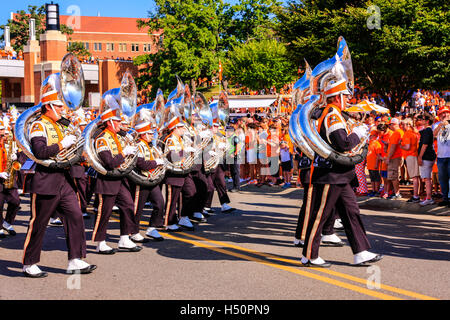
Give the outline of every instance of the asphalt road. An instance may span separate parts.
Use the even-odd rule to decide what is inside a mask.
[[[421,213],[362,209],[361,214],[374,252],[381,253],[386,257],[373,267],[354,267],[352,254],[344,233],[338,233],[348,245],[339,248],[321,247],[320,256],[333,264],[330,269],[311,269],[300,266],[301,250],[292,245],[302,191],[294,188],[286,190],[264,186],[260,189],[248,186],[244,192],[229,194],[236,211],[230,214],[220,213],[217,196],[213,199],[217,211],[204,223],[197,225],[195,231],[165,234],[164,242],[147,242],[139,253],[117,253],[111,257],[95,254],[95,244],[89,240],[87,262],[99,266],[92,274],[71,276],[64,274],[68,263],[63,227],[48,227],[39,266],[50,274],[45,279],[30,279],[22,276],[21,267],[22,252],[29,218],[29,197],[22,197],[22,207],[15,225],[17,236],[0,239],[0,300],[20,299],[57,300],[136,300],[331,300],[450,299],[450,217]],[[108,244],[116,248],[119,236],[119,223],[117,216],[110,220]],[[87,240],[91,238],[94,219],[92,214],[91,219],[86,220]],[[146,228],[150,209],[146,209],[142,223],[142,235]]]

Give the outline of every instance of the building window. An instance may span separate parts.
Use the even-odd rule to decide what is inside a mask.
[[[143,51],[146,52],[150,52],[151,50],[151,44],[144,44],[143,47]]]
[[[71,46],[72,42],[68,42],[68,48]]]
[[[102,51],[102,44],[100,43],[94,43],[94,51]]]
[[[126,52],[127,50],[127,44],[123,43],[120,43],[119,46],[119,52]]]
[[[114,43],[107,43],[106,46],[106,51],[109,52],[113,52],[114,50]]]
[[[139,50],[139,44],[132,44],[131,47],[132,47],[131,51],[134,52],[138,52]]]
[[[83,44],[85,45],[84,46],[86,50],[89,50],[89,43],[87,42]]]

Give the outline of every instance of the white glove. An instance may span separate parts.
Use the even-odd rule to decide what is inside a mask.
[[[155,159],[155,161],[158,167],[159,166],[164,164],[164,160],[163,160],[159,158],[157,159]]]
[[[215,151],[211,150],[207,153],[212,157],[214,157],[217,153]]]
[[[207,138],[211,136],[210,131],[204,130],[206,131],[201,131],[199,134],[199,136],[203,139]]]
[[[76,140],[76,136],[72,135],[68,135],[60,142],[63,148],[66,149],[75,144]]]
[[[353,129],[353,133],[357,134],[360,139],[361,139],[368,136],[369,132],[369,130],[367,126],[363,124],[358,126]]]
[[[184,151],[188,153],[192,153],[196,151],[197,150],[192,147],[186,147]]]
[[[0,178],[4,179],[8,179],[9,175],[7,172],[0,172]]]
[[[11,156],[11,160],[14,161],[18,160],[17,159],[17,154],[15,153],[14,152]]]
[[[126,156],[137,153],[137,147],[128,145],[123,149],[123,155]]]

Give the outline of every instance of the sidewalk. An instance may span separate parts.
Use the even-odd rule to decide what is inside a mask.
[[[422,206],[418,203],[410,203],[406,202],[412,195],[412,185],[400,185],[400,192],[402,195],[402,199],[396,200],[389,200],[376,197],[361,196],[356,198],[361,209],[362,208],[372,210],[378,210],[401,211],[406,213],[425,214],[440,216],[450,216],[450,207],[440,207],[436,205],[442,200],[440,199],[433,199],[436,203],[432,205]],[[281,185],[271,187],[264,185],[260,187],[246,183],[241,183],[241,190],[244,192],[252,192],[273,194],[276,193],[281,195],[285,195],[291,198],[295,197],[302,201],[303,195],[303,188],[297,188],[293,187],[282,190]]]

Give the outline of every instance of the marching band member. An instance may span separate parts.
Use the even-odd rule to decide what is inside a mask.
[[[229,206],[230,200],[227,193],[227,189],[225,179],[225,175],[224,171],[225,171],[223,160],[211,174],[211,178],[214,186],[218,193],[219,199],[221,206],[221,213],[229,213],[234,211],[236,209]],[[206,210],[210,209],[211,207],[214,194],[214,190],[208,193],[208,198],[206,204],[205,203]],[[217,136],[219,125],[216,121],[214,121],[212,129],[214,135],[214,139],[218,139]],[[226,147],[225,143],[217,141],[219,149],[223,149]]]
[[[31,217],[24,246],[23,269],[25,276],[36,278],[44,277],[48,274],[40,270],[37,264],[40,260],[41,248],[47,224],[51,215],[57,210],[63,217],[65,226],[69,263],[66,273],[89,273],[96,269],[96,265],[91,265],[81,260],[86,257],[86,245],[85,228],[81,210],[78,204],[75,188],[67,170],[63,169],[52,169],[37,163],[30,187],[31,197]],[[72,135],[64,137],[62,133],[62,126],[59,122],[64,106],[63,102],[59,100],[58,93],[55,88],[56,75],[50,75],[47,85],[43,86],[41,98],[42,108],[41,107],[42,116],[31,124],[30,135],[32,153],[38,159],[45,160],[57,155],[60,150],[71,146],[76,142],[76,137]]]
[[[71,176],[74,180],[75,184],[77,188],[77,194],[81,210],[82,210],[84,219],[89,219],[90,217],[87,211],[88,200],[87,197],[88,181],[88,177],[86,173],[87,167],[86,169],[87,164],[84,160],[83,162],[75,164],[70,167],[70,172]],[[75,112],[79,114],[75,118],[74,116],[73,121],[82,133],[87,124],[86,120],[84,116],[84,112],[81,108]]]
[[[169,232],[173,232],[180,231],[179,225],[188,230],[195,229],[190,221],[189,217],[193,215],[195,196],[196,191],[194,183],[190,174],[176,174],[172,172],[167,172],[165,180],[166,186],[166,216],[164,224]],[[184,146],[183,138],[186,128],[184,123],[182,123],[178,117],[174,117],[169,122],[167,129],[170,132],[166,138],[166,147],[170,151],[167,157],[171,163],[183,161],[189,153],[196,151],[190,146]],[[180,218],[178,219],[176,212],[177,205]],[[179,204],[181,194],[182,205]]]
[[[158,229],[164,227],[164,200],[160,186],[156,185],[151,187],[147,187],[136,185],[131,189],[134,190],[134,210],[136,226],[132,233],[133,233],[132,240],[139,234],[139,229],[140,219],[146,203],[148,201],[152,202],[153,209],[150,220],[149,227],[146,231],[146,235],[156,241],[161,241],[165,239],[159,234]],[[155,129],[150,122],[143,122],[135,126],[135,129],[139,135],[139,139],[138,148],[139,154],[136,166],[136,169],[141,171],[145,175],[159,166],[164,164],[164,161],[158,158],[154,159],[154,153],[153,148],[151,145]]]
[[[4,145],[6,141],[5,136],[6,136],[5,127],[2,121],[0,119],[0,238],[6,237],[5,230],[10,236],[15,236],[16,232],[12,225],[20,208],[20,200],[18,192],[17,180],[15,176],[12,188],[5,189],[4,181],[9,178],[9,172],[5,172],[7,168],[8,155],[6,149],[8,146]],[[18,157],[14,149],[13,152],[10,156],[10,161],[16,161]],[[5,202],[8,204],[5,219],[3,219],[3,208]]]
[[[214,191],[214,186],[211,179],[209,179],[205,173],[204,163],[203,159],[202,162],[194,164],[193,168],[190,173],[191,177],[195,184],[196,192],[194,196],[194,201],[193,215],[191,219],[198,222],[206,222],[206,218],[210,214],[204,211],[206,203],[207,202],[209,193]],[[210,130],[203,126],[202,127],[203,130],[200,130],[199,135],[201,138],[205,138],[210,134]],[[208,152],[208,156],[213,156],[214,151],[210,150],[204,150]],[[206,154],[203,155],[207,157]]]
[[[100,254],[113,254],[117,251],[106,244],[106,235],[108,223],[115,203],[120,210],[120,239],[118,245],[119,251],[139,252],[142,248],[131,241],[129,235],[135,230],[134,211],[133,199],[130,192],[130,187],[126,178],[111,178],[98,173],[94,191],[99,197],[97,216],[92,235],[92,241],[97,242],[96,252]],[[101,115],[101,121],[106,127],[100,135],[95,139],[95,147],[99,157],[104,164],[107,170],[111,170],[120,166],[125,160],[125,156],[137,153],[137,147],[129,145],[122,149],[122,146],[119,140],[118,133],[121,129],[120,109],[106,109]]]
[[[301,262],[304,266],[327,267],[331,265],[319,257],[319,249],[323,227],[335,207],[346,208],[339,211],[350,245],[354,254],[354,265],[363,265],[379,261],[383,256],[369,252],[370,246],[360,216],[355,194],[350,183],[355,177],[354,166],[345,166],[335,163],[330,166],[320,159],[316,162],[326,164],[311,168],[310,179],[311,183],[309,187],[305,213],[309,218]],[[318,127],[321,137],[335,150],[342,152],[352,150],[368,132],[368,128],[362,125],[357,127],[350,133],[345,118],[342,112],[346,107],[351,92],[347,88],[346,79],[339,79],[329,84],[325,89],[324,93],[328,103],[326,107],[318,110]]]

